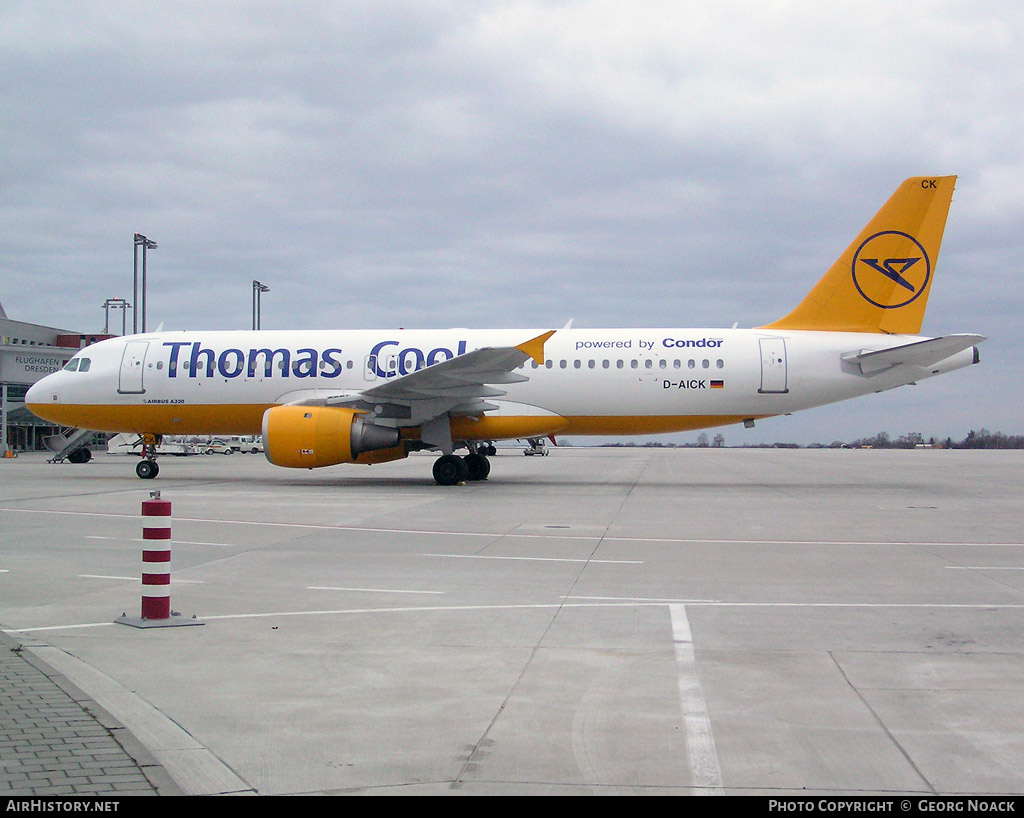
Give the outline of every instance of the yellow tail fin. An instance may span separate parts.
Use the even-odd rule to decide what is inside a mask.
[[[905,180],[891,197],[799,305],[788,315],[764,328],[916,334],[920,331],[955,183],[956,176],[916,177]]]

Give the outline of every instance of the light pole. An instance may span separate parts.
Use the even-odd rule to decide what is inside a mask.
[[[142,234],[134,233],[134,266],[133,289],[133,300],[137,306],[139,302],[138,263],[138,248],[142,247],[142,285],[141,308],[142,317],[141,326],[142,332],[146,332],[146,266],[148,249],[156,249],[158,246],[156,242],[150,240]],[[136,306],[133,310],[133,334],[139,331],[138,310]]]
[[[105,312],[105,321],[104,334],[109,334],[109,310],[113,308],[122,310],[122,336],[126,335],[126,309],[132,305],[122,298],[107,298],[103,305]]]
[[[254,279],[252,282],[253,295],[252,320],[252,330],[259,330],[261,327],[261,294],[269,291],[269,287]]]

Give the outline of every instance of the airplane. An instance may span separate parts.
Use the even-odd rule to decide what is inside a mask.
[[[919,335],[955,184],[956,176],[913,177],[903,182],[802,301],[787,316],[752,329],[617,328],[392,330],[198,331],[153,332],[103,340],[76,353],[62,369],[31,386],[25,400],[31,412],[55,424],[99,431],[140,434],[144,445],[136,474],[145,480],[157,476],[156,448],[163,434],[262,434],[267,460],[285,468],[317,468],[340,464],[376,464],[403,458],[420,449],[437,451],[432,477],[441,486],[487,479],[491,441],[562,436],[610,436],[673,433],[755,421],[901,386],[977,363],[982,335],[956,334],[934,337]]]

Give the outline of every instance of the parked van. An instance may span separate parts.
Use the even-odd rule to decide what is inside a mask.
[[[230,438],[229,444],[233,450],[245,453],[249,453],[256,454],[264,451],[264,447],[260,436],[234,436]]]

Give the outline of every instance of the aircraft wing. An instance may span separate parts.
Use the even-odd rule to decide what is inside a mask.
[[[922,367],[928,367],[980,343],[985,340],[984,336],[965,334],[955,334],[872,351],[864,351],[843,355],[843,360],[860,365],[861,373],[868,375],[885,370],[897,365],[906,364]]]
[[[544,344],[555,332],[549,331],[516,346],[482,348],[385,381],[359,392],[325,398],[307,397],[296,402],[333,406],[346,406],[363,409],[382,419],[391,419],[399,425],[423,424],[450,415],[471,415],[498,408],[484,399],[506,395],[499,385],[528,381],[527,377],[513,371],[520,365],[531,359],[542,363]]]
[[[380,401],[412,401],[449,398],[459,402],[469,398],[497,397],[506,393],[489,385],[524,382],[529,378],[512,371],[531,358],[538,362],[543,362],[543,345],[553,334],[552,330],[515,347],[494,347],[482,348],[387,381],[363,391],[362,396]]]

